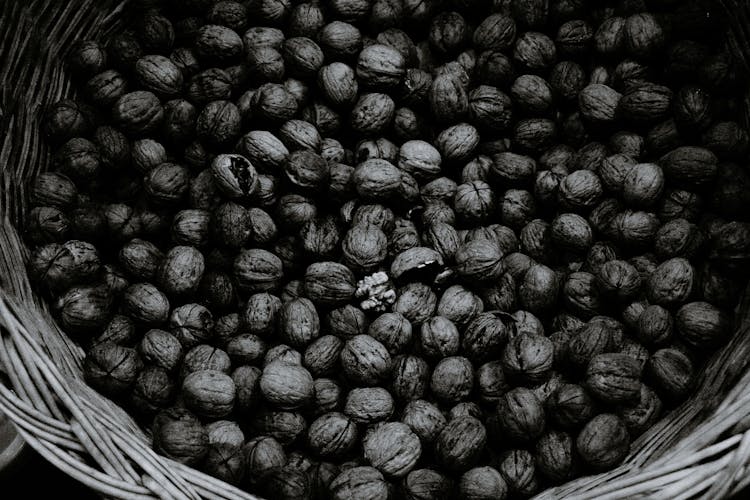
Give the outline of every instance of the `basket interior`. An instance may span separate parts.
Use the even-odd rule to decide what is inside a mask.
[[[123,6],[111,0],[72,0],[65,2],[34,1],[26,2],[3,2],[0,8],[0,172],[0,339],[0,364],[8,371],[12,391],[0,385],[0,407],[17,425],[25,419],[33,424],[18,427],[31,446],[60,468],[106,496],[157,495],[165,489],[191,499],[214,488],[225,498],[249,498],[242,493],[139,448],[148,445],[148,438],[122,410],[81,383],[83,351],[56,326],[43,301],[32,292],[23,265],[28,252],[17,228],[23,227],[27,204],[27,182],[50,164],[50,151],[40,133],[42,116],[47,105],[74,94],[74,87],[61,62],[75,39],[101,38],[121,27]],[[716,353],[702,369],[696,394],[644,434],[633,445],[625,464],[608,473],[582,478],[540,494],[540,498],[588,497],[627,498],[627,489],[683,471],[691,472],[673,483],[725,495],[738,490],[749,481],[741,479],[749,458],[750,372],[746,371],[750,357],[750,297],[746,293],[737,309],[736,332],[729,344]],[[747,2],[718,1],[724,11],[729,13],[727,39],[743,70],[748,67],[750,27]],[[62,437],[51,441],[38,430],[47,419],[61,422],[59,434],[80,444],[79,448]],[[709,477],[727,478],[728,490],[710,489],[702,481]],[[744,117],[747,126],[750,101],[746,99]],[[674,493],[683,494],[690,489],[675,487]],[[114,485],[105,478],[108,474],[118,479]],[[84,466],[70,465],[80,456]],[[127,482],[141,484],[127,490]],[[140,464],[138,471],[126,462]],[[125,436],[136,436],[130,445]],[[174,480],[165,478],[176,471]],[[156,478],[155,484],[143,477]],[[66,452],[55,451],[57,445]]]

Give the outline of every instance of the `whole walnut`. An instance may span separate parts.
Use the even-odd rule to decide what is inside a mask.
[[[576,331],[568,343],[568,348],[567,352],[569,361],[574,365],[580,367],[587,366],[591,359],[598,354],[610,352],[618,352],[623,344],[624,326],[618,321],[606,316],[594,316],[582,328]]]
[[[403,56],[396,50],[386,45],[378,44],[373,44],[364,48],[359,54],[356,69],[357,75],[365,86],[386,89],[395,87],[399,85],[405,74],[405,70],[406,62]]]
[[[251,485],[261,481],[271,471],[275,469],[280,468],[286,464],[286,455],[282,446],[277,440],[269,436],[261,436],[249,440],[243,447],[243,452],[245,456],[247,471],[247,476]]]
[[[576,448],[583,461],[595,470],[607,470],[620,463],[628,453],[630,448],[630,437],[623,420],[613,414],[602,413],[590,420],[576,437]]]
[[[495,499],[502,500],[507,496],[508,490],[508,486],[500,473],[494,468],[487,466],[481,466],[468,470],[461,476],[458,488],[462,498],[469,500],[486,500]]]
[[[594,356],[590,361],[586,371],[586,387],[594,396],[607,403],[617,404],[632,401],[637,398],[640,392],[640,367],[629,355],[618,353],[604,353]]]
[[[562,288],[562,301],[569,310],[583,318],[588,319],[600,313],[604,304],[598,287],[596,278],[593,274],[586,272],[575,272],[569,274]]]
[[[432,469],[414,469],[404,478],[400,489],[405,499],[412,500],[419,500],[431,498],[442,498],[448,496],[452,490],[453,486],[452,482],[446,475]]]
[[[653,426],[659,420],[663,407],[662,402],[658,395],[650,388],[646,384],[641,384],[639,398],[633,403],[623,406],[618,410],[618,414],[623,421],[630,435],[634,438],[640,435]]]
[[[692,293],[695,285],[695,271],[692,265],[686,259],[677,257],[662,262],[654,271],[648,280],[646,289],[648,298],[650,302],[658,305],[669,306],[673,306],[682,304],[686,302]]]
[[[56,143],[62,143],[74,137],[83,135],[94,129],[93,110],[84,104],[68,99],[64,99],[51,105],[49,110],[45,113],[44,129],[46,136]]]
[[[559,290],[559,277],[552,269],[542,264],[533,264],[526,272],[520,282],[518,290],[518,297],[520,305],[525,309],[532,312],[538,313],[549,310],[557,301]]]
[[[391,357],[384,345],[368,335],[357,335],[347,341],[341,353],[341,360],[342,368],[346,376],[354,382],[366,385],[376,385],[389,375],[391,368]]]
[[[513,83],[510,89],[510,93],[513,100],[513,104],[519,107],[528,114],[536,116],[547,114],[552,103],[552,90],[547,82],[542,78],[536,75],[527,75],[520,75]]]
[[[636,163],[634,159],[627,155],[623,154],[614,154],[603,159],[598,170],[602,182],[606,189],[614,193],[621,194],[624,188],[625,179],[629,174],[629,172]]]
[[[437,305],[437,313],[445,317],[460,326],[466,325],[478,314],[482,311],[483,307],[481,299],[469,290],[460,285],[453,285],[444,291]]]
[[[263,366],[275,361],[282,361],[294,364],[302,364],[302,356],[300,352],[285,344],[279,344],[267,350],[263,362]]]
[[[422,353],[428,358],[432,358],[439,359],[456,355],[459,349],[460,341],[459,331],[453,323],[445,317],[439,316],[434,316],[422,324],[420,329],[419,344]]]
[[[238,254],[233,264],[234,275],[240,289],[252,293],[273,291],[279,287],[283,272],[282,261],[278,256],[266,250],[260,249],[245,249]]]
[[[173,309],[169,317],[169,323],[171,332],[180,342],[184,348],[188,349],[196,345],[207,342],[213,335],[214,322],[212,313],[206,307],[199,304],[192,303],[188,303]]]
[[[577,214],[569,213],[565,213],[559,215],[553,219],[550,228],[550,233],[552,240],[556,247],[562,250],[578,254],[585,253],[589,248],[593,241],[592,229],[586,219]]]
[[[554,357],[554,347],[551,341],[546,337],[526,334],[519,334],[508,342],[503,352],[501,360],[505,374],[523,384],[537,384],[543,382],[549,377]]]
[[[305,275],[305,291],[313,302],[326,306],[331,306],[342,305],[350,300],[353,296],[355,289],[354,277],[351,271],[344,265],[333,262],[320,262],[310,265],[307,269]]]
[[[614,216],[611,222],[615,238],[618,242],[624,246],[636,249],[642,249],[652,244],[656,233],[659,228],[659,219],[651,212],[626,210]]]
[[[595,411],[595,403],[588,393],[582,386],[574,384],[564,384],[554,390],[546,402],[546,406],[548,410],[548,414],[554,423],[565,429],[574,429],[578,428],[591,419]]]
[[[452,261],[458,248],[461,243],[458,233],[453,226],[444,222],[434,222],[424,229],[422,235],[424,243],[435,249],[440,255],[444,261]]]
[[[146,362],[164,369],[170,373],[174,370],[182,359],[183,354],[183,350],[182,346],[177,338],[168,332],[157,329],[153,329],[146,332],[138,345],[138,349],[141,356]]]
[[[731,333],[731,318],[730,314],[707,302],[700,301],[688,303],[679,308],[675,315],[675,326],[680,337],[689,345],[699,350],[712,349],[717,347],[726,341]]]
[[[186,409],[174,407],[158,412],[153,421],[152,428],[154,447],[155,451],[169,458],[186,465],[195,465],[201,461],[208,451],[209,442],[208,433],[196,416]]]
[[[455,254],[456,270],[461,277],[467,280],[481,282],[488,282],[497,279],[501,274],[503,253],[498,247],[488,240],[482,239],[476,239],[468,242],[459,247]]]
[[[330,483],[329,488],[331,495],[334,500],[349,500],[355,498],[365,500],[387,500],[389,497],[389,484],[384,477],[382,473],[373,467],[367,466],[359,466],[344,470]]]
[[[83,370],[86,381],[100,392],[113,397],[124,395],[136,381],[143,364],[138,352],[134,349],[118,345],[107,341],[93,346],[86,354]]]
[[[307,428],[307,423],[304,417],[300,413],[287,411],[280,411],[264,410],[258,411],[256,405],[256,411],[251,413],[250,429],[257,435],[271,436],[284,446],[288,446],[302,437]]]
[[[640,291],[642,282],[640,274],[636,268],[631,264],[625,261],[616,259],[604,263],[600,266],[596,275],[596,282],[599,289],[603,295],[612,297],[618,300],[626,300],[634,298]]]
[[[72,138],[59,149],[54,158],[55,164],[58,170],[63,174],[77,182],[85,184],[90,183],[98,176],[101,168],[101,160],[96,144],[84,138]]]
[[[33,281],[40,284],[51,293],[56,294],[69,289],[72,285],[90,282],[94,279],[101,269],[101,263],[98,250],[90,243],[79,240],[70,240],[62,244],[52,243],[40,246],[34,249],[29,262],[29,274]]]
[[[388,349],[390,354],[394,355],[402,351],[411,343],[412,335],[412,325],[404,316],[396,312],[382,314],[373,320],[368,327],[367,332],[370,336],[382,343]]]
[[[613,123],[617,117],[617,108],[622,95],[611,87],[601,84],[590,84],[581,90],[578,97],[579,108],[584,118],[597,125],[608,125]]]
[[[482,401],[492,404],[497,402],[503,394],[507,392],[510,388],[508,383],[500,361],[491,361],[480,366],[476,372],[476,379],[479,396]]]
[[[513,337],[518,335],[545,336],[545,330],[544,325],[540,319],[531,312],[523,310],[519,310],[510,315],[515,325],[513,325],[514,331]]]
[[[314,415],[320,415],[328,412],[339,411],[343,406],[343,392],[338,382],[332,379],[324,378],[319,378],[314,381],[314,397],[311,406],[314,410]]]
[[[208,344],[199,344],[187,351],[183,359],[180,370],[180,378],[183,379],[191,373],[203,370],[214,370],[229,374],[231,367],[231,360],[226,352]]]
[[[130,286],[123,292],[122,305],[123,311],[129,315],[136,323],[155,326],[166,322],[169,317],[170,305],[166,295],[154,286],[148,283],[138,283]]]
[[[481,421],[473,417],[464,416],[455,418],[449,421],[437,437],[435,444],[435,451],[438,462],[449,471],[456,472],[466,471],[476,464],[482,454],[487,443],[487,432]]]
[[[505,435],[518,442],[528,442],[537,439],[543,432],[545,428],[545,415],[542,403],[530,389],[519,387],[509,391],[500,398],[497,407],[497,416],[499,425]]]
[[[366,332],[369,325],[369,321],[362,309],[349,304],[342,307],[334,309],[328,312],[324,319],[325,326],[332,335],[335,335],[343,339],[347,339]]]
[[[443,12],[434,17],[430,25],[428,37],[430,44],[437,52],[447,55],[454,54],[460,50],[468,39],[469,33],[469,29],[463,17],[457,12]]]
[[[152,415],[159,410],[165,408],[171,403],[174,392],[174,384],[169,375],[163,368],[157,367],[148,367],[139,373],[130,395],[130,402],[135,410],[144,415]]]
[[[177,66],[169,58],[159,55],[146,55],[137,60],[135,64],[135,74],[138,81],[144,88],[159,95],[170,97],[176,95],[182,90],[183,80],[183,74]]]
[[[307,472],[291,463],[288,463],[280,468],[276,468],[268,472],[260,484],[260,491],[267,497],[272,496],[281,500],[292,500],[300,498],[309,498],[310,492],[310,477]]]
[[[409,354],[396,356],[393,361],[391,388],[393,394],[398,400],[408,401],[423,398],[425,394],[430,381],[430,367],[424,359]]]
[[[250,103],[250,110],[254,116],[268,120],[273,123],[283,123],[292,118],[298,110],[299,105],[293,94],[282,85],[274,83],[268,83],[259,87],[257,91],[252,95]],[[285,142],[283,138],[280,139]]]
[[[359,195],[366,199],[374,201],[386,201],[400,198],[402,194],[402,179],[403,173],[393,165],[385,160],[379,159],[369,159],[357,166],[353,174],[352,180]]]
[[[434,143],[446,163],[453,164],[468,161],[479,143],[480,139],[478,130],[473,125],[466,123],[459,123],[442,130],[435,139]]]
[[[389,477],[402,477],[408,474],[420,458],[422,450],[419,438],[406,424],[399,422],[390,422],[377,425],[368,431],[363,440],[363,450],[365,459],[374,467]]]
[[[175,246],[165,255],[157,271],[157,278],[163,290],[170,295],[186,295],[196,291],[202,278],[205,267],[205,261],[204,257],[200,251],[194,247],[188,246]]]
[[[394,411],[394,400],[390,393],[385,389],[381,387],[369,387],[367,388],[356,388],[351,390],[347,395],[344,406],[344,413],[357,423],[364,424],[370,424],[389,419]]]
[[[106,325],[112,315],[113,299],[111,292],[107,287],[100,285],[98,286],[74,286],[61,295],[56,301],[54,305],[63,327],[66,331],[76,334],[89,334],[97,332]]]
[[[432,316],[437,304],[437,297],[431,287],[422,283],[410,283],[398,290],[396,302],[393,305],[393,311],[401,314],[415,326],[420,325]]]
[[[623,179],[623,199],[628,205],[636,207],[646,207],[654,205],[661,196],[664,186],[664,174],[661,168],[657,165],[650,163],[641,163],[631,166]]]
[[[323,415],[312,422],[307,432],[307,442],[309,447],[315,454],[324,458],[335,458],[344,455],[351,450],[357,441],[358,435],[356,424],[350,418],[343,414],[338,412],[331,412]]]
[[[201,370],[189,374],[182,383],[182,393],[186,406],[200,416],[211,419],[223,418],[233,410],[236,393],[234,382],[230,376],[215,370]]]
[[[330,101],[333,106],[348,107],[352,106],[356,100],[358,92],[358,85],[353,68],[342,62],[334,62],[322,67],[318,74],[318,84],[327,100]]]
[[[512,107],[512,102],[508,95],[495,87],[487,85],[481,85],[470,91],[468,95],[468,112],[472,122],[477,124],[480,128],[500,132],[504,132],[509,128],[513,114]]]
[[[666,344],[672,337],[674,326],[674,321],[672,315],[669,310],[659,305],[649,305],[640,315],[638,321],[637,336],[639,341],[648,346],[658,346]]]
[[[465,355],[475,361],[482,361],[500,355],[500,349],[511,336],[515,326],[512,320],[501,313],[485,312],[476,315],[472,321],[465,328],[461,341],[461,347]]]
[[[447,422],[446,418],[436,405],[425,400],[418,399],[408,402],[401,413],[401,421],[409,427],[419,438],[424,443],[432,443]]]
[[[385,259],[387,250],[387,237],[383,231],[376,226],[369,224],[358,224],[353,226],[346,234],[342,242],[342,246],[344,261],[356,271],[363,273],[367,273],[372,271]]]
[[[315,376],[327,375],[333,373],[338,366],[340,352],[343,348],[343,340],[336,336],[332,335],[324,335],[310,344],[304,352],[303,365]]]
[[[266,343],[259,337],[255,335],[247,333],[243,333],[229,339],[226,343],[226,351],[232,361],[235,365],[252,364],[262,359],[267,348]]]
[[[242,317],[243,323],[250,333],[264,337],[269,335],[275,331],[281,308],[281,302],[279,298],[268,293],[258,293],[250,296],[243,310]]]
[[[454,207],[458,216],[467,223],[474,224],[485,222],[491,214],[495,212],[496,203],[495,199],[495,195],[490,185],[483,181],[477,180],[462,184],[457,187],[456,195],[454,201]]]
[[[162,122],[164,115],[164,109],[159,99],[151,92],[143,90],[139,90],[122,95],[114,104],[112,111],[112,115],[115,122],[121,129],[127,133],[135,135],[146,134],[155,130]]]
[[[618,105],[618,114],[627,121],[639,124],[648,124],[666,118],[671,107],[672,99],[672,92],[668,87],[644,81],[633,85],[626,89]]]
[[[264,366],[260,381],[260,390],[266,400],[279,408],[287,410],[299,408],[309,403],[313,396],[313,377],[307,369],[297,364],[275,361]]]
[[[680,257],[690,258],[695,256],[701,249],[705,241],[703,231],[696,225],[682,218],[676,218],[670,220],[660,227],[655,236],[654,245],[655,253],[661,257],[667,258]]]
[[[447,414],[447,418],[449,421],[456,418],[468,416],[482,420],[485,416],[485,413],[477,402],[461,402],[451,407]]]
[[[509,492],[526,497],[533,495],[539,488],[539,479],[536,472],[535,458],[528,450],[514,449],[504,454],[501,458],[498,469],[506,482]]]
[[[628,52],[634,56],[644,58],[652,55],[659,50],[664,42],[664,33],[657,19],[651,13],[641,13],[630,16],[625,20],[624,33],[624,42]]]
[[[313,303],[307,298],[301,297],[288,301],[283,304],[279,313],[279,320],[278,329],[281,337],[284,341],[297,348],[301,348],[306,346],[320,335],[320,320],[318,312]]]
[[[465,399],[471,394],[474,384],[474,372],[472,364],[467,358],[459,356],[452,356],[441,359],[436,365],[431,376],[430,388],[434,396],[441,401],[454,404]]]
[[[575,212],[590,211],[599,202],[603,192],[602,184],[600,179],[595,173],[588,170],[577,170],[566,176],[560,184],[558,195],[559,201],[563,206]]]
[[[475,47],[479,50],[486,50],[491,49],[504,50],[511,47],[517,33],[516,24],[514,18],[509,15],[501,13],[496,13],[488,16],[478,25],[473,34],[473,42]]]
[[[544,34],[539,32],[530,31],[522,34],[517,38],[514,45],[513,56],[514,60],[524,68],[532,72],[541,72],[547,70],[553,66],[557,58],[557,52],[554,41]]]

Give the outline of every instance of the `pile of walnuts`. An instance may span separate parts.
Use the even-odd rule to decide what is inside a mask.
[[[26,235],[31,248],[28,269],[36,289],[50,301],[61,327],[87,350],[84,372],[89,384],[127,409],[150,432],[157,452],[268,498],[404,499],[526,497],[581,475],[611,469],[625,460],[635,439],[690,395],[706,357],[730,339],[733,309],[750,271],[748,132],[740,123],[742,81],[721,38],[720,16],[706,1],[482,0],[181,0],[135,0],[130,5],[128,29],[100,42],[83,41],[70,50],[69,69],[79,84],[80,98],[50,105],[44,131],[56,150],[52,168],[32,181]]]

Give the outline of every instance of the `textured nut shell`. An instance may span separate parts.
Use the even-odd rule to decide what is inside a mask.
[[[379,425],[367,433],[363,441],[364,458],[373,466],[385,474],[392,477],[403,477],[415,466],[421,455],[421,444],[418,438],[407,425],[399,422],[390,422]]]
[[[265,366],[260,379],[260,388],[263,395],[269,402],[282,409],[294,409],[304,406],[313,398],[313,379],[308,370],[299,365],[280,361],[275,361]]]
[[[230,414],[233,409],[236,392],[234,383],[231,377],[221,372],[213,370],[201,370],[188,375],[183,382],[182,391],[186,405],[198,414],[207,418],[222,418]]]
[[[630,440],[626,427],[620,418],[612,414],[600,414],[587,423],[576,439],[576,448],[585,462],[599,470],[608,469],[620,463],[629,452]]]
[[[469,416],[455,418],[449,421],[438,436],[435,446],[436,455],[439,461],[446,469],[456,472],[465,471],[474,465],[483,451],[487,441],[487,432],[480,420]]]
[[[635,400],[640,392],[640,367],[630,356],[618,353],[605,353],[595,356],[590,362],[586,371],[586,385],[593,395],[604,401],[611,403],[621,403]]]

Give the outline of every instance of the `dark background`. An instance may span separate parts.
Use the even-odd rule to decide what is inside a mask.
[[[89,489],[71,478],[50,464],[27,446],[25,450],[13,464],[0,473],[0,498],[11,500],[23,498],[30,499],[53,498],[67,498],[79,500],[92,500],[100,498]],[[53,494],[49,494],[52,489]]]

